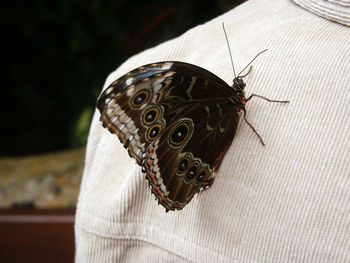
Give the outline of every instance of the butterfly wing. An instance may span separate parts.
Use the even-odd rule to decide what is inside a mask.
[[[112,83],[100,96],[97,102],[97,107],[101,114],[100,119],[105,127],[112,133],[117,135],[124,147],[128,149],[129,155],[135,159],[140,166],[145,158],[146,150],[151,141],[147,138],[153,131],[152,136],[160,125],[165,125],[164,121],[161,116],[162,113],[160,107],[157,106],[157,97],[162,87],[166,85],[165,81],[174,73],[167,71],[171,67],[171,63],[164,62],[142,66],[124,75]],[[152,118],[157,121],[157,125],[151,130],[150,128],[151,124],[155,124]],[[154,104],[154,110],[149,108]],[[145,112],[146,108],[150,111]]]
[[[129,152],[146,171],[146,178],[149,182],[155,195],[161,204],[168,210],[182,209],[192,198],[195,193],[210,186],[214,179],[215,173],[226,151],[232,142],[237,127],[242,106],[240,97],[225,82],[205,69],[190,64],[179,62],[162,62],[144,66],[130,72],[116,81],[102,93],[98,101],[97,106],[101,113],[101,120],[104,126],[117,135]]]

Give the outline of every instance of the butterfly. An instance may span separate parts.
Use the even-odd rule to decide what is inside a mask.
[[[240,73],[234,78],[232,87],[217,76],[205,69],[195,65],[178,61],[164,61],[141,66],[127,73],[115,81],[104,90],[97,101],[97,107],[101,115],[100,119],[104,127],[117,136],[132,158],[141,166],[150,187],[157,200],[167,210],[181,210],[189,203],[195,194],[210,187],[213,183],[217,172],[225,154],[233,141],[242,111],[247,124],[256,132],[249,122],[245,118],[245,111],[246,102],[254,96],[260,96],[254,94],[246,99],[244,89],[246,85]],[[248,65],[258,56],[260,52]]]

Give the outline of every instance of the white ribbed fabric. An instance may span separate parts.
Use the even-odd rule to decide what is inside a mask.
[[[278,105],[255,98],[247,104],[248,118],[264,138],[267,145],[263,147],[256,136],[245,123],[241,122],[232,145],[224,159],[213,186],[195,197],[182,211],[165,213],[165,209],[157,204],[139,168],[129,156],[117,138],[102,127],[97,111],[93,119],[87,148],[86,163],[76,215],[76,262],[350,262],[350,28],[315,15],[288,0],[251,0],[212,21],[194,28],[177,38],[145,51],[131,58],[108,77],[104,87],[130,70],[147,63],[169,60],[178,60],[198,65],[207,69],[231,84],[233,76],[224,35],[221,26],[224,21],[231,45],[236,70],[242,69],[261,49],[270,49],[254,62],[253,71],[245,78],[247,94],[256,93],[272,98],[291,100],[289,105]],[[345,7],[341,11],[349,13],[349,8]]]
[[[345,25],[350,26],[350,0],[322,0],[324,1],[316,0],[292,0],[296,3],[302,7],[315,14],[325,18],[339,23]]]

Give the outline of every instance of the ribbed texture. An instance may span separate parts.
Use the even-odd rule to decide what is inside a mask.
[[[272,104],[257,98],[252,99],[247,106],[247,117],[259,132],[267,145],[263,147],[256,136],[244,122],[240,123],[232,145],[225,157],[212,188],[198,195],[181,211],[165,213],[164,208],[157,205],[139,168],[129,156],[116,137],[103,128],[96,113],[92,122],[87,151],[86,164],[78,205],[76,220],[76,262],[350,262],[350,61],[350,28],[316,16],[290,1],[270,0],[252,0],[214,20],[190,30],[180,37],[162,44],[131,58],[108,77],[105,87],[114,80],[130,70],[147,63],[168,60],[178,60],[195,64],[208,69],[230,83],[234,79],[221,23],[224,22],[230,40],[236,72],[240,71],[260,50],[270,49],[253,63],[253,71],[245,78],[247,95],[254,93],[277,99],[287,99],[292,102],[287,105]]]
[[[324,1],[318,0],[292,0],[296,3],[302,7],[315,14],[325,18],[339,23],[345,25],[350,26],[350,0],[322,0]]]

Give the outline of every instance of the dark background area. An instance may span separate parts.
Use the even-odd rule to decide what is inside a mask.
[[[4,78],[2,90],[0,133],[0,156],[17,156],[72,148],[85,144],[96,101],[107,75],[129,57],[147,48],[180,35],[192,27],[205,22],[229,10],[242,2],[225,0],[207,1],[200,0],[156,1],[139,1],[63,0],[36,0],[34,1],[12,1],[2,5],[2,11],[3,49],[2,56],[3,74]]]
[[[208,1],[198,0],[131,1],[121,0],[108,1],[94,0],[45,0],[23,1],[14,0],[2,4],[0,11],[2,35],[2,82],[0,110],[0,197],[0,236],[3,237],[0,243],[0,262],[74,262],[74,214],[84,162],[84,148],[60,152],[55,152],[85,145],[96,100],[108,75],[131,56],[143,50],[180,35],[192,27],[205,22],[231,9],[243,1],[221,0]],[[53,152],[53,153],[33,156],[31,154]]]

